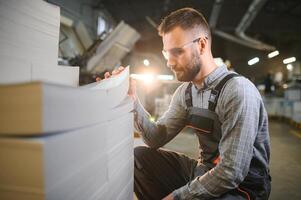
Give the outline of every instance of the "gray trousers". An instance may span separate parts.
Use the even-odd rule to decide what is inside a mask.
[[[193,177],[194,173],[194,169],[197,164],[197,161],[186,156],[178,153],[161,149],[155,150],[148,147],[140,146],[134,149],[135,164],[134,175],[134,190],[136,195],[139,200],[159,200],[163,198],[175,190],[187,184]],[[236,190],[233,190],[228,193],[223,195],[220,197],[214,199],[225,200],[234,200],[247,199],[246,195]]]

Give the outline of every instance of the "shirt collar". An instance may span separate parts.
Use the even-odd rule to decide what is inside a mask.
[[[199,89],[202,90],[206,89],[211,86],[212,86],[213,83],[221,77],[228,71],[226,65],[223,65],[219,66],[206,77],[205,78],[203,82],[203,87]],[[198,88],[194,85],[196,89]]]

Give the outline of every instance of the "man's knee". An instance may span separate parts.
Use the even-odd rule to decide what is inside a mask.
[[[153,159],[152,158],[154,154],[155,152],[156,154],[156,150],[150,148],[145,146],[139,146],[134,148],[134,153],[135,167],[139,168],[139,169],[143,167],[144,165],[144,167],[148,166],[150,162],[152,162]]]
[[[149,154],[150,154],[150,151],[152,151],[149,147],[143,146],[138,146],[134,148],[134,155],[135,159],[141,160],[139,159],[143,158]]]
[[[144,153],[142,152],[146,151],[144,150],[149,148],[145,146],[144,146],[138,146],[134,148],[134,153],[135,157],[138,156],[138,157],[142,154]]]

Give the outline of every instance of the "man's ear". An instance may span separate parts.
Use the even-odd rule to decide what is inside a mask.
[[[204,54],[206,47],[208,44],[208,40],[204,39],[206,38],[201,38],[198,43],[198,46],[200,50],[201,55],[202,54]]]

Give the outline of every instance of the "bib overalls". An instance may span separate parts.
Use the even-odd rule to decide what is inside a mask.
[[[200,156],[198,161],[189,158],[183,155],[173,152],[160,149],[156,150],[145,147],[139,147],[135,149],[135,193],[139,199],[161,199],[173,191],[186,184],[198,176],[201,176],[218,164],[220,158],[218,148],[220,140],[222,136],[221,129],[221,123],[215,110],[219,96],[227,81],[239,75],[234,73],[230,73],[223,78],[212,90],[210,95],[207,109],[192,106],[192,95],[191,91],[192,83],[189,84],[185,91],[185,101],[187,108],[187,116],[186,127],[192,128],[198,137],[200,148]],[[250,166],[249,173],[239,187],[228,192],[217,199],[229,200],[242,199],[268,199],[270,191],[270,179],[269,172],[264,170],[266,168],[261,165],[260,161],[253,157]]]

